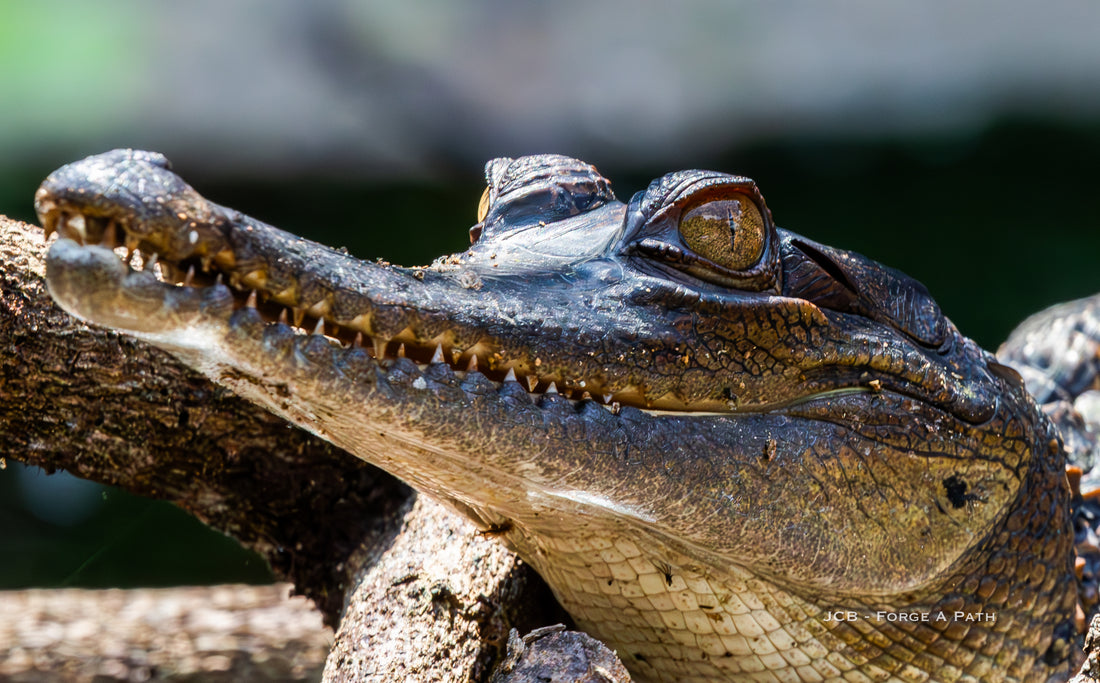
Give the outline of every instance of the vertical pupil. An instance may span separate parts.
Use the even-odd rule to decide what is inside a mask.
[[[721,266],[735,270],[742,270],[755,265],[763,253],[764,241],[764,223],[754,204],[738,199],[728,199],[709,202],[693,208],[682,215],[680,222],[680,232],[685,244],[699,255]]]

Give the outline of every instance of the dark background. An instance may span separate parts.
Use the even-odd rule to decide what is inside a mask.
[[[756,178],[779,224],[827,244],[860,252],[922,280],[959,328],[992,350],[1023,317],[1053,303],[1099,292],[1100,206],[1096,198],[1100,152],[1100,49],[1094,36],[1100,12],[1058,2],[1045,6],[1047,31],[963,4],[948,9],[880,8],[872,3],[847,3],[847,15],[828,14],[808,3],[782,16],[755,4],[688,2],[676,12],[639,3],[554,3],[554,9],[522,3],[470,2],[416,9],[333,1],[314,3],[240,3],[236,10],[205,1],[174,9],[132,2],[7,4],[0,8],[0,213],[33,222],[32,193],[45,174],[64,163],[120,145],[158,149],[204,195],[281,227],[360,255],[413,265],[465,248],[483,184],[480,167],[490,156],[559,151],[595,162],[623,200],[666,171],[703,166]],[[10,459],[0,475],[0,589],[33,586],[145,586],[269,580],[264,562],[170,506],[22,466]]]

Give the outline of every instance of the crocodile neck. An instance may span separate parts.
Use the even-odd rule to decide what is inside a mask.
[[[36,199],[45,228],[63,234],[50,251],[47,280],[59,304],[86,320],[126,331],[168,350],[222,384],[454,506],[497,534],[540,572],[579,625],[617,650],[638,680],[1036,680],[1065,670],[1074,597],[1068,494],[1058,438],[1015,374],[958,332],[919,283],[874,262],[776,228],[756,186],[746,178],[699,171],[669,174],[623,205],[594,167],[554,155],[490,162],[485,202],[468,251],[415,270],[359,261],[206,201],[178,178],[158,154],[118,150],[65,167],[46,180]],[[158,254],[157,269],[134,270],[108,248],[116,245]]]

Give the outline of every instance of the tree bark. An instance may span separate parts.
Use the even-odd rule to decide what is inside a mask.
[[[397,480],[214,385],[159,350],[114,332],[89,328],[56,308],[45,289],[41,230],[0,217],[0,456],[123,488],[139,495],[171,501],[266,557],[277,577],[313,600],[328,625],[341,625],[325,673],[326,680],[488,681],[495,663],[505,658],[511,628],[520,632],[566,619],[539,578],[516,557],[454,513],[415,494]],[[32,673],[37,661],[58,666],[49,651],[20,659]],[[9,659],[15,647],[49,647],[0,641],[0,660]],[[140,619],[127,642],[144,643]],[[564,655],[589,656],[571,644]],[[256,653],[243,649],[235,655],[252,661]]]

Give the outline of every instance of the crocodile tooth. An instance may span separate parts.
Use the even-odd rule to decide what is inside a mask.
[[[87,226],[85,218],[83,214],[77,213],[72,215],[68,216],[67,223],[67,227],[78,235],[80,244],[83,244],[87,243]]]
[[[322,317],[330,312],[330,301],[326,298],[322,298],[306,309],[306,312],[313,316]]]
[[[319,317],[315,326],[311,334],[318,335],[324,335],[324,317]]]
[[[514,368],[510,368],[507,373],[504,379],[504,382],[517,382],[516,375]]]
[[[113,249],[117,243],[117,229],[115,220],[111,219],[108,223],[107,227],[104,230],[102,238],[102,244]]]
[[[641,405],[643,406],[651,404],[647,398],[645,392],[641,390],[636,386],[631,385],[617,392],[613,395],[613,403],[632,405]]]
[[[263,287],[266,281],[266,275],[264,271],[257,269],[245,274],[241,279],[244,283],[254,288],[259,288]]]
[[[35,207],[36,211],[42,218],[42,225],[45,235],[46,241],[56,231],[57,217],[57,203],[47,197],[48,193],[44,188],[40,188],[35,194]]]
[[[288,317],[287,308],[283,307],[278,317],[278,322],[285,325],[288,324]],[[219,273],[219,278],[221,277]]]
[[[181,277],[177,268],[171,264],[166,262],[159,265],[161,266],[160,270],[165,282],[170,284],[174,284],[180,281]]]
[[[345,323],[346,326],[371,334],[373,329],[371,325],[371,320],[369,314],[360,314]]]
[[[467,372],[474,372],[478,370],[478,358],[476,354],[475,354],[470,357],[467,367]]]
[[[385,357],[387,342],[386,340],[380,337],[375,337],[372,339],[373,345],[374,357],[379,360]]]
[[[493,349],[490,345],[483,341],[478,341],[478,342],[466,348],[464,353],[486,358],[487,359],[491,357],[493,353]]]
[[[555,382],[551,381],[548,387],[545,392],[547,394],[554,394],[558,393]]]
[[[60,212],[58,220],[58,230],[61,236],[75,240],[77,238],[70,234],[67,228],[69,219],[67,214],[64,212]]]
[[[397,358],[406,358],[406,353],[405,344],[401,343],[398,348],[397,353]]]
[[[223,279],[223,274],[219,272],[216,277],[216,285],[224,286]],[[281,319],[280,322],[286,323],[286,319]],[[284,316],[285,314],[285,308],[284,310]]]
[[[302,327],[303,322],[305,314],[304,310],[294,306],[293,311],[293,323],[295,327]]]
[[[404,342],[413,342],[419,337],[411,325],[408,325],[395,335],[392,339]]]
[[[231,248],[226,248],[214,254],[214,259],[222,268],[233,268],[236,264],[236,256]]]
[[[613,394],[611,393],[607,393],[602,395],[603,402],[606,404],[610,404],[612,401]]]
[[[195,273],[195,269],[193,265],[190,265],[185,276],[183,284],[188,287],[192,285]]]
[[[246,302],[246,306],[252,308],[257,308],[257,290],[251,290]]]
[[[357,332],[352,343],[353,346],[358,347],[363,347],[363,336],[361,332]]]
[[[279,291],[271,293],[271,297],[280,302],[293,301],[296,295],[296,290],[293,286],[289,286]]]
[[[430,363],[435,364],[444,362],[444,354],[442,344],[437,344],[435,351],[431,359]]]
[[[457,366],[458,363],[462,354],[462,351],[454,347],[451,354],[452,358],[451,364]]]
[[[527,375],[526,380],[529,391],[534,392],[538,384],[538,380],[537,376],[533,375]]]

